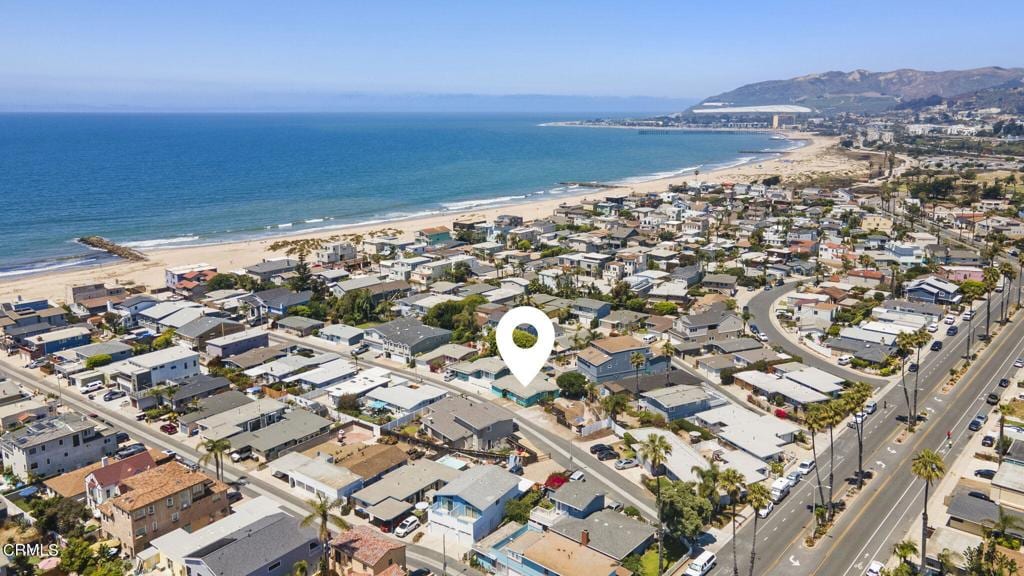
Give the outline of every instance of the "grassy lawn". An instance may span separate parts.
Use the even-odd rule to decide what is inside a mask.
[[[663,557],[663,565],[666,570],[687,552],[687,549],[683,543],[672,537],[666,534],[666,545]],[[642,576],[657,576],[658,572],[657,568],[658,548],[656,544],[648,549],[641,558],[641,572]]]
[[[1008,409],[1006,413],[1007,418],[1024,419],[1024,401],[1018,400],[1011,400],[1008,404]]]

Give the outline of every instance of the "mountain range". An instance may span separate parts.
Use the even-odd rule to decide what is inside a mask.
[[[844,112],[876,113],[903,107],[911,107],[942,102],[997,106],[1017,110],[1024,105],[1024,68],[985,67],[966,70],[926,71],[903,69],[886,72],[872,72],[865,70],[855,70],[850,72],[834,71],[806,75],[784,80],[776,80],[753,83],[707,98],[693,108],[698,108],[707,103],[725,103],[737,106],[781,104],[793,104],[806,106],[826,115]]]

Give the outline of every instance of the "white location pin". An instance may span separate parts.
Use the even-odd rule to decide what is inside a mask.
[[[548,359],[554,343],[554,327],[550,319],[539,309],[527,306],[520,306],[512,309],[505,313],[497,325],[496,341],[500,355],[512,373],[523,386],[529,386]],[[519,325],[531,325],[536,330],[537,340],[531,348],[525,349],[516,345],[513,339],[513,332]]]

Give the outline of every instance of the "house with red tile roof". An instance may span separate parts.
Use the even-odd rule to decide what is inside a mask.
[[[375,529],[368,526],[357,526],[341,533],[331,541],[332,553],[331,557],[332,573],[340,575],[399,576],[405,574],[406,560],[406,547],[403,543],[385,536]]]

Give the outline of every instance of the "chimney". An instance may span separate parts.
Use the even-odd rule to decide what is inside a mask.
[[[581,545],[585,547],[589,545],[590,540],[589,531],[585,528],[581,533],[581,537],[580,541]]]

